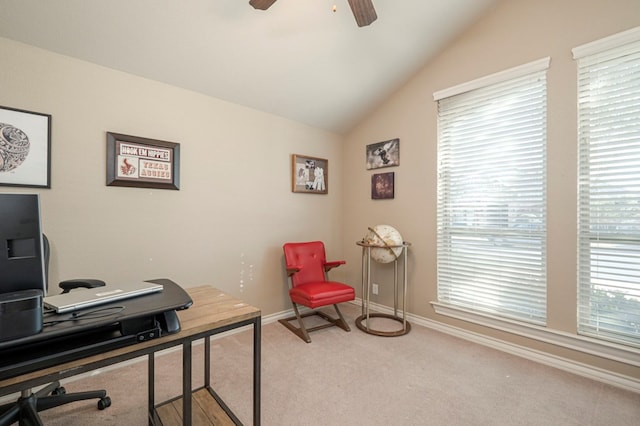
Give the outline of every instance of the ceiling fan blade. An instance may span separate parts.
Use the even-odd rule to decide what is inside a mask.
[[[256,9],[262,10],[266,10],[275,3],[276,0],[250,0],[249,3],[252,6]]]
[[[377,16],[372,0],[348,0],[350,6],[353,13],[358,26],[359,27],[367,26],[374,22],[377,18]]]

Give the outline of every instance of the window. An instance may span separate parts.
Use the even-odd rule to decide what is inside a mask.
[[[550,58],[545,59],[434,94],[438,104],[438,231],[437,252],[438,302],[476,312],[542,325],[546,324],[546,74]]]
[[[573,50],[578,66],[579,171],[578,296],[578,332],[584,335],[640,347],[640,31],[632,30]]]

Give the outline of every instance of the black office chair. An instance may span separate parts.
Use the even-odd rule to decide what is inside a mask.
[[[83,400],[98,399],[97,406],[99,410],[103,410],[111,405],[111,399],[107,395],[106,390],[100,390],[71,393],[67,394],[65,388],[61,386],[59,382],[55,381],[34,393],[31,389],[22,390],[20,398],[16,402],[0,406],[0,426],[7,426],[16,422],[21,426],[41,426],[42,422],[38,415],[39,412],[69,403]],[[43,246],[45,269],[45,279],[48,288],[48,275],[50,251],[49,241],[43,233]],[[64,292],[70,291],[66,287]]]

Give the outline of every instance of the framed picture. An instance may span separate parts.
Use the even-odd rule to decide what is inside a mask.
[[[9,186],[41,187],[50,188],[51,136],[51,115],[33,112],[6,107],[0,107],[0,185]]]
[[[314,157],[292,154],[292,192],[296,192],[322,194],[328,194],[328,160]]]
[[[371,199],[394,199],[394,172],[390,172],[388,173],[381,173],[372,175],[371,184]]]
[[[179,190],[179,177],[180,145],[176,143],[114,133],[107,131],[107,186],[120,186]]]
[[[394,139],[372,144],[366,146],[366,166],[367,170],[385,167],[398,166],[399,164],[399,153],[400,139]]]

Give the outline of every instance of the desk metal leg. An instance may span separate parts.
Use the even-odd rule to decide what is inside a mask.
[[[210,336],[206,336],[204,340],[205,349],[204,350],[204,385],[206,388],[210,388],[211,383],[211,355],[210,340]]]
[[[190,341],[183,344],[183,410],[183,425],[191,426],[192,422],[192,382],[191,378],[192,374],[192,358],[192,346]]]
[[[155,360],[155,356],[153,352],[148,355],[148,408],[149,426],[154,426],[155,424],[154,418],[155,418]]]
[[[254,320],[254,337],[253,346],[254,350],[253,369],[254,370],[253,375],[253,422],[254,426],[259,426],[260,424],[261,400],[260,402],[261,394],[261,317],[259,317]]]

